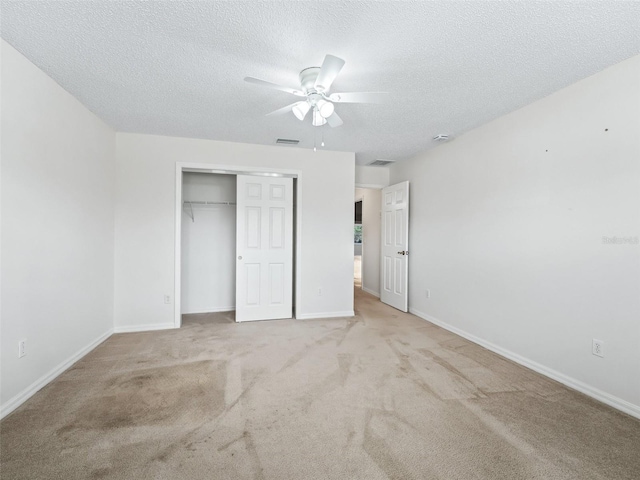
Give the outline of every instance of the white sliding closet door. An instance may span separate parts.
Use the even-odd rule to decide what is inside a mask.
[[[292,317],[293,218],[293,179],[239,175],[237,179],[236,294],[236,322],[288,318]]]

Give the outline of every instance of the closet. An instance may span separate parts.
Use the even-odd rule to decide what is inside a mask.
[[[180,297],[180,314],[187,314],[235,311],[235,321],[246,321],[293,318],[295,201],[296,184],[293,177],[280,174],[258,172],[230,174],[188,171],[182,173],[182,203],[180,251],[181,272]]]
[[[183,199],[182,230],[181,295],[181,314],[229,311],[235,310],[236,246],[236,175],[184,172],[183,177],[182,195]]]

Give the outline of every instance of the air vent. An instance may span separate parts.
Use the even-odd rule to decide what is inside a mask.
[[[390,160],[382,160],[378,159],[368,164],[368,166],[385,166],[389,164],[394,163],[394,161]]]
[[[449,135],[445,134],[439,134],[435,136],[434,135],[433,140],[440,142],[443,142],[448,140],[449,139]]]
[[[297,145],[299,142],[299,140],[291,139],[287,139],[279,138],[276,140],[276,144],[293,145]]]

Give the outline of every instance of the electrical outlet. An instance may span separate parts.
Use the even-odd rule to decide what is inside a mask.
[[[604,357],[604,342],[600,340],[594,339],[593,338],[592,349],[592,354],[600,357]]]
[[[170,304],[171,302],[171,296],[169,295],[164,295],[164,303],[166,304]]]
[[[426,298],[430,298],[430,289],[427,289],[426,288],[425,293]]]
[[[19,341],[18,356],[20,358],[24,357],[26,354],[26,338],[25,340],[21,340]]]
[[[322,288],[320,288],[322,287],[318,288],[318,296],[322,296]]]

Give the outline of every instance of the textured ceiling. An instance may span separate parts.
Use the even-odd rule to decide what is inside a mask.
[[[1,36],[116,130],[274,145],[276,137],[299,139],[302,147],[310,147],[322,133],[328,150],[356,151],[357,164],[366,164],[377,158],[401,160],[434,146],[432,137],[438,133],[457,135],[540,98],[640,52],[640,2],[601,1],[595,2],[452,2],[448,1],[352,2],[126,1],[0,1]],[[292,114],[267,118],[264,114],[295,101],[298,97],[244,83],[243,77],[251,76],[296,87],[299,70],[321,64],[326,52],[347,60],[331,91],[388,91],[388,103],[381,105],[342,104],[335,106],[345,125],[334,129],[299,122]]]

